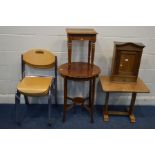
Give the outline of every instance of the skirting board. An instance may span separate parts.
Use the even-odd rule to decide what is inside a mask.
[[[122,97],[117,98],[119,97],[111,97],[109,101],[109,105],[129,105],[130,101],[130,96],[120,96]],[[155,96],[137,96],[136,103],[136,105],[154,105],[155,107]],[[0,95],[0,104],[14,104],[15,102],[15,95],[11,94],[7,95]],[[38,104],[44,103],[44,104],[48,103],[47,97],[40,97],[38,98],[30,98],[30,103],[40,103]],[[59,96],[61,97],[58,97],[58,104],[63,104],[63,96]],[[104,98],[100,99],[98,99],[98,103],[96,104],[100,105],[103,105],[104,103]],[[24,100],[23,96],[21,96],[21,103],[25,103]]]

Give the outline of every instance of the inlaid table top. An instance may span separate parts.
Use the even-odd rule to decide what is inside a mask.
[[[70,66],[69,65],[68,63],[62,64],[64,65],[59,66],[58,70],[61,75],[64,76],[72,78],[76,78],[80,79],[89,78],[93,77],[98,76],[101,71],[99,67],[95,65],[93,65],[83,62],[72,62]]]
[[[101,75],[100,80],[102,87],[103,91],[108,92],[127,92],[132,93],[130,92],[141,93],[148,93],[150,92],[148,88],[140,78],[137,79],[137,82],[124,83],[120,83],[112,82],[110,81],[110,77],[108,76],[102,76]]]

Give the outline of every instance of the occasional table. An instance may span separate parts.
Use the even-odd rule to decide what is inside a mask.
[[[106,93],[105,102],[103,113],[103,117],[104,121],[109,121],[109,115],[125,115],[129,116],[131,123],[135,123],[136,121],[135,117],[133,113],[134,111],[134,107],[137,93],[149,93],[149,90],[142,80],[139,78],[138,77],[137,82],[124,83],[120,83],[112,82],[110,81],[110,77],[108,76],[101,76],[100,79],[101,85],[104,92]],[[132,93],[131,101],[130,105],[129,110],[123,112],[113,111],[109,111],[108,108],[109,94],[112,93],[119,93],[117,92],[122,93]]]
[[[68,61],[69,65],[71,64],[72,60],[72,42],[76,40],[77,41],[88,41],[88,63],[94,64],[92,63],[94,63],[95,47],[96,38],[97,32],[93,29],[82,29],[72,28],[68,28],[67,30],[66,28],[68,43]]]
[[[81,106],[86,108],[90,113],[91,118],[91,122],[93,122],[93,108],[94,100],[95,88],[95,84],[96,76],[97,78],[100,72],[101,72],[99,67],[95,65],[90,64],[85,62],[72,62],[71,64],[67,63],[62,65],[58,68],[59,72],[64,79],[64,105],[63,122],[67,121],[66,120],[66,112],[71,108],[76,105],[81,105]],[[79,81],[89,81],[89,96],[86,98],[80,97],[76,97],[72,98],[68,96],[67,90],[67,86],[68,80]],[[67,104],[67,100],[71,100],[73,104]],[[88,101],[88,105],[84,104],[87,99]]]

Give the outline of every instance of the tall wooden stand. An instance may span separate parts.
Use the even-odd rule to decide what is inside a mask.
[[[81,106],[86,108],[90,113],[91,118],[91,122],[93,122],[93,106],[94,102],[95,86],[95,81],[98,76],[100,72],[100,68],[98,66],[94,65],[94,56],[95,50],[96,34],[97,34],[95,30],[91,29],[66,29],[68,40],[68,63],[64,64],[59,67],[59,72],[62,76],[64,79],[64,105],[63,122],[67,121],[66,120],[66,112],[71,108],[76,105],[81,105]],[[76,97],[72,98],[68,96],[67,90],[67,86],[68,80],[79,81],[89,81],[89,96],[86,98],[80,97]],[[72,41],[74,41],[75,40],[88,41],[88,62],[72,62]],[[69,105],[68,103],[67,105],[67,100],[71,100],[73,104]],[[83,104],[88,100],[88,105]]]

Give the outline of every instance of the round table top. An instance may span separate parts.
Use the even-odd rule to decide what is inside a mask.
[[[101,71],[99,67],[95,65],[93,65],[83,62],[72,62],[70,66],[69,65],[68,63],[62,64],[64,65],[59,66],[58,70],[60,74],[64,77],[66,77],[78,79],[86,79],[95,77],[99,75]]]

